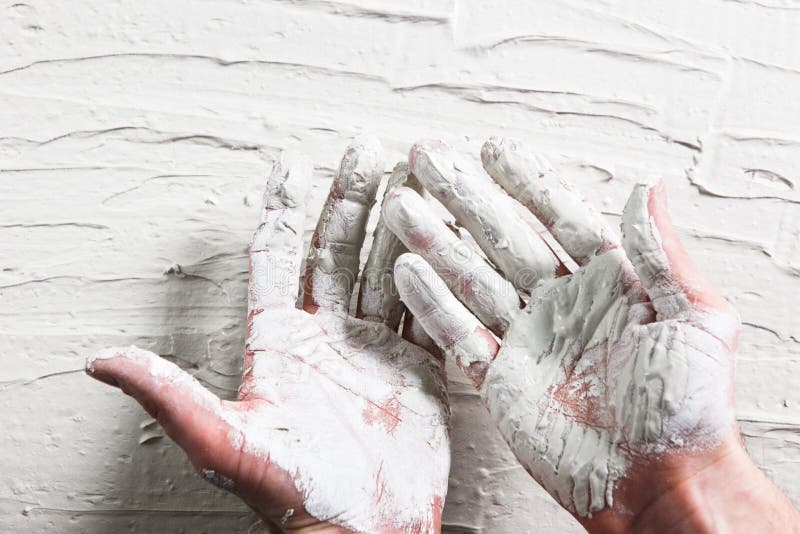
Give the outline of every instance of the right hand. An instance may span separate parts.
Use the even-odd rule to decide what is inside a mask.
[[[547,491],[585,524],[597,513],[632,515],[686,474],[673,466],[712,464],[736,439],[733,405],[733,367],[740,322],[730,304],[698,273],[681,244],[667,214],[663,186],[636,186],[623,213],[622,243],[601,216],[559,179],[542,159],[527,153],[517,140],[489,140],[481,151],[485,169],[506,191],[537,216],[579,267],[571,273],[534,229],[521,218],[514,203],[440,140],[414,145],[409,156],[410,167],[423,185],[454,215],[458,224],[468,230],[493,265],[459,240],[414,191],[400,188],[393,191],[382,208],[387,224],[413,253],[401,256],[395,266],[395,279],[405,304],[448,357],[454,358],[482,395],[494,419],[519,461]]]

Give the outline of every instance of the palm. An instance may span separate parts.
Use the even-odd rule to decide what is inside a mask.
[[[263,481],[266,493],[298,492],[306,496],[300,508],[318,520],[345,524],[360,531],[382,531],[392,525],[403,525],[410,532],[430,532],[435,525],[425,523],[420,510],[441,510],[441,496],[446,485],[449,454],[447,435],[447,408],[442,363],[383,325],[321,310],[314,315],[292,308],[265,311],[254,316],[248,347],[247,374],[240,399],[249,407],[241,415],[242,453],[268,461],[292,476],[291,484],[274,476],[263,480],[259,472],[238,472],[237,481]],[[257,460],[246,465],[260,465]]]
[[[596,257],[576,273],[545,282],[534,291],[527,306],[511,324],[483,385],[488,407],[500,422],[500,427],[521,462],[569,510],[583,515],[603,507],[606,494],[614,486],[618,471],[636,463],[646,463],[649,455],[718,440],[730,428],[732,417],[730,406],[732,359],[729,349],[701,324],[687,319],[656,320],[654,309],[625,255],[618,249]],[[576,476],[576,468],[594,476]],[[518,431],[534,427],[536,434]],[[558,321],[558,328],[550,328],[553,321]]]
[[[390,277],[385,276],[403,247],[380,222],[361,281],[356,318],[347,314],[358,270],[366,223],[383,171],[380,144],[373,138],[359,138],[347,149],[318,223],[307,258],[302,310],[295,307],[299,291],[304,213],[313,167],[308,159],[287,157],[276,163],[268,182],[262,221],[251,242],[248,327],[243,381],[237,402],[221,401],[179,368],[149,352],[135,348],[111,349],[88,361],[87,370],[94,378],[122,387],[154,415],[206,479],[240,496],[270,525],[292,530],[406,534],[438,531],[449,471],[448,411],[442,360],[419,347],[431,345],[410,314],[406,314],[402,338],[397,332],[403,310]],[[410,183],[406,166],[396,167],[391,183]]]

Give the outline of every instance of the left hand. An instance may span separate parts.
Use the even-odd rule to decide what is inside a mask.
[[[347,149],[319,221],[308,258],[303,310],[295,307],[299,286],[304,210],[311,181],[312,164],[303,158],[277,162],[268,181],[263,218],[251,244],[248,328],[242,387],[237,402],[221,401],[180,368],[148,351],[135,348],[110,349],[87,361],[87,374],[131,394],[184,450],[201,476],[239,496],[271,526],[294,532],[430,533],[439,532],[449,469],[448,409],[443,361],[420,346],[433,346],[408,314],[401,338],[397,331],[403,310],[391,280],[391,267],[403,248],[380,222],[362,279],[357,318],[348,314],[367,221],[383,171],[380,144],[373,138],[360,138]],[[406,183],[407,167],[398,165],[391,184]]]
[[[693,265],[669,220],[662,187],[636,186],[623,215],[621,242],[598,214],[553,173],[543,160],[525,151],[520,142],[489,140],[481,152],[485,170],[509,193],[534,213],[578,266],[571,271],[516,210],[515,204],[490,183],[489,179],[439,140],[415,145],[409,157],[410,168],[426,188],[445,205],[483,250],[491,264],[452,234],[415,192],[400,187],[392,192],[383,207],[386,223],[414,253],[399,258],[394,275],[404,302],[446,354],[455,360],[475,385],[520,463],[566,508],[588,527],[593,515],[616,525],[632,521],[643,507],[732,450],[744,451],[738,443],[733,408],[733,366],[739,328],[737,313]]]

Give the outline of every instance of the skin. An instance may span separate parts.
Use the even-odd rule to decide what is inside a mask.
[[[399,200],[412,194],[402,188],[389,193],[384,209],[386,221],[411,249],[425,257],[405,255],[397,263],[398,285],[412,313],[405,314],[402,339],[394,330],[399,315],[393,302],[356,310],[359,319],[347,316],[363,234],[324,230],[330,219],[323,217],[309,254],[303,310],[297,309],[304,194],[296,186],[310,182],[310,165],[300,162],[280,162],[268,181],[264,217],[252,243],[249,323],[244,382],[237,402],[220,401],[179,368],[151,353],[133,348],[109,350],[86,364],[89,375],[134,396],[184,450],[204,478],[241,496],[275,532],[351,532],[341,520],[349,511],[339,509],[328,522],[306,511],[307,495],[299,481],[315,473],[291,474],[270,459],[271,444],[258,430],[279,420],[298,433],[328,426],[341,407],[362,403],[366,410],[385,405],[387,391],[400,398],[409,388],[422,390],[427,401],[409,411],[402,403],[391,419],[409,420],[441,441],[440,447],[421,446],[428,454],[413,467],[420,473],[438,472],[433,484],[444,489],[449,461],[446,438],[447,409],[440,349],[455,359],[480,391],[486,392],[492,383],[511,384],[520,377],[492,373],[517,324],[524,325],[532,316],[516,312],[507,290],[510,283],[524,294],[528,309],[566,298],[579,276],[593,273],[625,288],[622,293],[597,296],[636,307],[642,313],[618,335],[602,340],[610,349],[608,362],[626,362],[623,338],[665,324],[711,336],[711,346],[690,356],[722,363],[711,370],[706,386],[717,389],[720,406],[709,406],[711,413],[732,403],[731,372],[738,328],[730,305],[697,273],[669,221],[661,188],[638,190],[638,206],[647,209],[638,227],[653,225],[668,266],[657,272],[637,255],[633,241],[620,251],[619,240],[604,228],[584,228],[572,223],[556,228],[560,213],[536,204],[536,191],[517,190],[509,176],[497,181],[543,220],[557,237],[576,231],[586,236],[572,258],[581,266],[576,276],[554,257],[537,258],[532,276],[512,277],[497,295],[480,295],[474,288],[489,292],[498,273],[482,258],[454,261],[433,256],[452,249],[452,237],[443,225],[430,224],[412,233]],[[732,419],[699,420],[687,435],[689,446],[674,446],[653,454],[649,446],[670,435],[669,422],[655,432],[641,432],[617,419],[608,399],[614,398],[615,380],[604,380],[605,391],[590,398],[568,394],[590,383],[594,375],[609,376],[608,365],[581,367],[576,363],[591,359],[590,347],[555,366],[565,370],[547,391],[544,404],[587,427],[616,430],[628,435],[625,476],[616,481],[614,505],[576,518],[591,532],[785,532],[797,528],[797,512],[746,456]],[[361,203],[353,218],[365,217],[375,191],[361,180],[373,172],[358,166],[363,141],[349,149],[322,214],[340,211],[343,200]],[[384,476],[381,494],[368,494],[358,508],[376,509],[382,519],[361,532],[438,532],[445,490],[437,491],[412,522],[401,525],[393,522],[379,495],[403,484]],[[334,385],[329,398],[309,411],[303,401],[309,376],[324,382],[331,377],[350,376],[352,383],[368,382],[380,386],[361,393]],[[364,442],[377,424],[386,429],[387,419],[370,415],[337,429],[355,444]],[[490,258],[503,254],[501,233],[510,223],[507,212],[497,214],[491,234],[477,240]],[[421,443],[421,435],[399,429],[383,460],[389,462]],[[349,486],[346,473],[365,470],[365,463],[357,457],[336,457],[329,460],[344,464],[344,479],[318,493],[334,495]],[[427,147],[414,148],[409,166],[442,197],[448,192],[423,165],[414,165]],[[383,273],[403,249],[389,243],[386,255],[371,258],[365,271]],[[445,203],[461,220],[476,215],[451,197]],[[485,146],[484,164],[493,176],[499,172],[492,164],[498,141]],[[515,235],[515,245],[537,242],[535,234]],[[517,256],[504,263],[518,272],[526,270]],[[526,254],[549,254],[546,245],[536,244]],[[483,198],[483,210],[503,203]],[[588,215],[577,220],[589,224],[598,218]],[[507,350],[507,358],[519,357],[520,351]],[[459,265],[470,265],[471,272],[458,272]],[[308,339],[320,350],[307,351]],[[391,283],[382,298],[392,298]],[[526,465],[537,480],[544,476]],[[422,221],[434,222],[423,210]],[[580,207],[581,199],[565,204]],[[463,259],[463,249],[453,257]]]
[[[336,225],[332,213],[346,213],[350,221],[367,218],[384,168],[376,139],[359,138],[348,148],[333,184],[309,252],[303,309],[295,308],[299,288],[304,212],[312,168],[308,160],[286,158],[277,163],[268,181],[262,223],[252,240],[248,328],[242,388],[236,402],[220,400],[185,372],[150,352],[134,349],[113,349],[87,362],[87,374],[134,397],[164,428],[204,478],[240,496],[274,532],[318,532],[423,533],[439,532],[449,466],[448,411],[442,358],[420,348],[434,346],[408,313],[404,338],[396,332],[399,300],[374,308],[367,321],[347,314],[358,269],[358,259],[364,236],[363,225]],[[409,456],[430,486],[418,495],[401,495],[408,486],[408,468],[401,461]],[[373,272],[388,271],[403,247],[386,244],[387,255],[371,258],[366,268]],[[418,501],[422,504],[399,519],[392,503]],[[290,473],[283,467],[286,454],[301,461]],[[315,467],[337,470],[334,483]],[[308,509],[311,498],[314,510],[326,510],[327,517],[317,517]],[[351,489],[366,478],[372,481],[364,491]],[[352,419],[341,416],[349,409],[358,415]],[[339,499],[342,494],[357,496],[357,501]],[[342,502],[353,504],[352,509],[341,509]],[[324,295],[322,303],[312,296]]]
[[[514,249],[514,243],[535,242],[519,234],[521,226],[497,221],[513,217],[505,208],[488,215],[484,211],[509,204],[501,191],[486,187],[489,177],[463,171],[467,166],[441,141],[420,142],[411,149],[408,166],[426,188],[446,206],[497,267],[513,266],[513,271],[500,272],[524,295],[517,310],[509,310],[503,283],[475,285],[476,271],[487,281],[498,272],[477,254],[466,260],[444,260],[442,243],[452,240],[435,221],[435,215],[412,191],[401,188],[393,191],[382,207],[386,223],[414,254],[401,255],[395,267],[396,282],[403,301],[447,357],[453,357],[479,391],[520,463],[590,532],[798,532],[799,513],[750,461],[740,440],[733,412],[733,369],[740,324],[734,310],[692,263],[668,217],[663,184],[635,187],[624,213],[621,239],[608,229],[590,206],[559,181],[551,179],[549,167],[521,153],[521,142],[494,138],[485,144],[481,156],[488,174],[544,223],[579,267],[570,273],[551,250],[537,245],[528,250]],[[623,469],[608,478],[613,500],[592,491],[589,503],[577,499],[578,481],[562,476],[547,453],[562,440],[559,433],[552,433],[553,421],[592,435],[607,436]],[[605,469],[608,448],[580,442],[590,467]],[[537,254],[553,255],[534,261],[535,285],[528,277],[518,280],[519,260]],[[639,377],[659,377],[661,388],[650,389]],[[565,482],[576,493],[562,493]],[[546,182],[560,190],[545,190]]]

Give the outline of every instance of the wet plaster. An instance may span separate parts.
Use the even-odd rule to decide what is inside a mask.
[[[737,367],[737,415],[752,457],[796,503],[800,503],[800,201],[800,107],[792,96],[800,92],[800,53],[794,31],[800,24],[800,9],[789,0],[681,0],[669,3],[634,0],[497,2],[415,0],[401,3],[379,0],[291,2],[86,0],[76,3],[0,1],[0,403],[4,425],[0,449],[0,532],[259,532],[257,520],[240,502],[204,482],[136,403],[82,374],[84,356],[99,347],[134,343],[169,357],[219,394],[232,398],[238,385],[244,341],[248,241],[256,224],[264,179],[282,148],[301,149],[316,162],[308,234],[349,136],[369,131],[377,135],[387,150],[387,173],[416,139],[440,137],[477,160],[482,142],[492,134],[524,138],[591,199],[615,228],[633,183],[661,175],[669,191],[673,216],[690,253],[740,311],[744,327]],[[578,525],[517,466],[471,386],[452,366],[453,465],[444,521],[446,533],[580,532]]]

